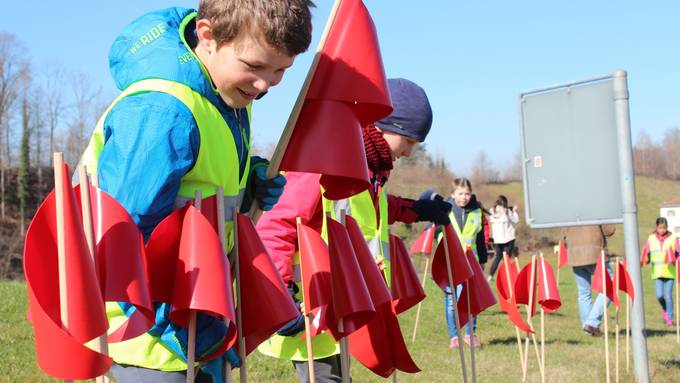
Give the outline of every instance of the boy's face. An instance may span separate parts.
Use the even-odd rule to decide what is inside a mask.
[[[409,137],[404,136],[388,131],[382,131],[383,135],[389,146],[391,151],[393,160],[395,160],[401,157],[406,157],[410,156],[412,151],[414,147],[418,141]]]
[[[266,91],[280,82],[286,69],[290,67],[293,63],[295,56],[290,56],[272,46],[256,33],[242,32],[233,40],[218,46],[209,29],[211,24],[206,20],[197,20],[197,27],[199,44],[196,48],[196,53],[206,68],[225,103],[234,108],[243,108],[253,101],[257,95]]]

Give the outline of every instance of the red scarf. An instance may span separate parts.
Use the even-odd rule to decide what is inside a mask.
[[[380,131],[372,124],[364,127],[362,130],[367,161],[369,170],[373,173],[374,177],[382,183],[384,183],[381,179],[384,175],[385,181],[390,171],[393,167],[392,157],[390,147]]]

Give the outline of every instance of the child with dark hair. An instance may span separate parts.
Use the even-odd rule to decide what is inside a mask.
[[[677,271],[675,265],[675,261],[680,248],[677,237],[668,230],[668,224],[666,218],[660,217],[656,219],[656,227],[654,232],[650,234],[643,250],[642,259],[643,265],[651,263],[652,271],[651,277],[655,282],[656,297],[661,306],[662,310],[663,320],[667,325],[672,326],[674,317],[673,294],[673,286]]]
[[[499,195],[494,207],[490,211],[490,217],[492,236],[494,242],[495,254],[495,258],[492,264],[489,273],[491,279],[494,276],[504,253],[511,254],[515,246],[516,233],[515,226],[519,221],[519,218],[516,206],[509,207],[507,198],[503,195]]]

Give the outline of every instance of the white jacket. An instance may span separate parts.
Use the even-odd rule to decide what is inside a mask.
[[[507,243],[515,239],[516,233],[515,226],[519,221],[519,217],[516,211],[507,208],[507,214],[505,213],[496,212],[494,208],[490,209],[491,214],[489,218],[491,226],[492,237],[494,241],[494,243],[501,244]]]

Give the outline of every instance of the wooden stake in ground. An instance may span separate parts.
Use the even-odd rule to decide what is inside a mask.
[[[513,294],[513,288],[511,279],[509,273],[509,264],[510,260],[506,252],[503,252],[503,257],[504,261],[503,261],[507,283],[511,300],[512,302]],[[521,337],[519,328],[514,324],[516,335],[521,366],[523,377],[526,373],[525,371],[526,367],[524,361]]]
[[[431,254],[424,254],[426,261],[421,282],[423,290],[424,292],[427,279],[429,266],[435,250],[434,246],[432,246]],[[416,338],[416,334],[418,326],[421,309],[423,301],[421,300],[418,304],[413,332],[412,337],[412,342],[414,342]]]
[[[348,338],[349,337],[345,336],[340,339],[341,363],[342,383],[350,383],[350,366]],[[339,221],[344,227],[346,223],[345,217],[346,213],[345,209],[341,209],[339,216]],[[338,323],[337,327],[339,332],[344,332],[344,323],[342,317]],[[331,218],[329,213],[327,217]]]
[[[195,363],[196,357],[195,353],[196,349],[196,310],[190,310],[188,333],[187,360],[187,366],[186,383],[193,383],[195,379]],[[202,196],[200,190],[195,190],[194,207],[200,211],[201,209]]]
[[[604,332],[605,354],[606,381],[608,383],[610,382],[610,371],[609,358],[608,335],[607,294],[606,278],[607,278],[606,262],[606,258],[604,250],[601,250],[602,271],[601,272],[603,291],[603,306]]]
[[[58,152],[53,154],[54,176],[55,189],[56,209],[57,233],[58,257],[58,273],[60,301],[60,318],[63,329],[67,331],[69,324],[67,299],[68,295],[66,288],[67,287],[66,274],[66,261],[65,238],[64,228],[65,224],[64,209],[64,201],[63,178],[69,176],[63,174],[63,153]],[[64,380],[64,382],[70,383],[73,380]]]
[[[615,382],[619,383],[619,313],[620,309],[617,305],[615,312]],[[617,257],[615,260],[614,283],[614,294],[619,295],[619,289],[618,291],[619,281],[619,261]]]
[[[676,333],[676,342],[680,344],[680,303],[678,299],[680,298],[679,290],[680,288],[678,284],[677,278],[676,277],[675,286],[675,311]],[[676,269],[676,273],[678,273],[680,269],[678,268],[679,264],[679,260],[677,258],[675,262]]]
[[[475,349],[475,345],[474,340],[475,336],[474,329],[474,323],[475,317],[468,312],[468,325],[469,326],[465,327],[470,329],[470,334],[468,334],[470,338],[470,358],[472,374],[472,382],[476,383],[476,370]],[[466,281],[466,293],[468,311],[471,307],[470,302],[469,281]]]
[[[626,371],[629,372],[630,366],[630,298],[626,293]]]
[[[97,271],[97,258],[94,235],[93,228],[89,188],[89,178],[87,174],[85,166],[82,165],[78,168],[79,172],[82,211],[83,227],[89,250],[93,260],[93,264]],[[102,335],[92,343],[92,349],[97,352],[108,355],[108,344],[106,335]],[[96,383],[110,383],[111,381],[109,377],[105,374],[96,378]]]
[[[536,357],[541,375],[543,375],[543,364],[539,353],[538,344],[532,321],[532,311],[531,307],[533,303],[536,286],[536,255],[532,255],[531,264],[529,299],[529,304],[525,306],[527,313],[527,323],[531,330],[534,331],[531,335]],[[526,367],[524,376],[523,377],[523,382],[525,382],[527,377],[528,369],[529,338],[527,333],[524,352],[524,363]]]
[[[233,256],[236,282],[235,285],[236,289],[237,308],[236,312],[237,320],[237,332],[239,348],[239,357],[241,360],[241,366],[239,370],[240,382],[243,383],[247,382],[248,373],[246,359],[246,348],[245,339],[243,336],[242,309],[240,268],[239,255],[239,250],[237,218],[238,209],[234,208],[232,213],[233,219],[234,247]]]
[[[446,262],[449,285],[451,289],[452,303],[454,315],[454,324],[460,341],[460,336],[461,332],[457,304],[456,287],[453,282],[454,281],[447,239],[445,229],[443,225],[441,227],[445,257]],[[464,342],[459,342],[459,347],[458,347],[463,378],[463,382],[467,383],[467,373],[464,352]]]
[[[541,365],[541,383],[545,383],[545,324],[544,326],[545,318],[545,311],[541,305],[540,312],[540,317],[541,337],[540,341],[541,345],[540,361]],[[544,261],[543,253],[539,253],[541,261]]]
[[[308,372],[310,380],[310,383],[315,383],[315,377],[314,364],[313,351],[312,340],[311,325],[309,315],[305,311],[303,302],[301,309],[302,308],[304,320],[305,328],[306,342],[307,350]],[[297,216],[296,221],[298,232],[298,248],[299,246],[299,227],[301,224],[301,218]],[[300,265],[301,275],[305,275],[302,273],[303,267],[303,263],[301,260]]]
[[[223,248],[225,251],[225,255],[227,250],[225,246],[226,240],[225,222],[224,199],[224,192],[222,187],[218,187],[216,190],[216,206],[217,228],[218,235]],[[223,374],[225,383],[232,383],[232,365],[227,359],[225,362]],[[233,234],[235,239],[235,243],[233,251],[238,251],[236,244],[238,240],[238,236],[236,220],[236,215],[233,216],[234,224]],[[245,370],[246,362],[244,357],[241,361],[242,363],[241,370]],[[237,284],[240,283],[237,279]]]
[[[560,279],[560,268],[561,270],[560,263],[560,249],[559,245],[562,242],[558,243],[558,249],[555,251],[554,249],[554,253],[557,257],[557,268],[556,283],[559,289]]]

